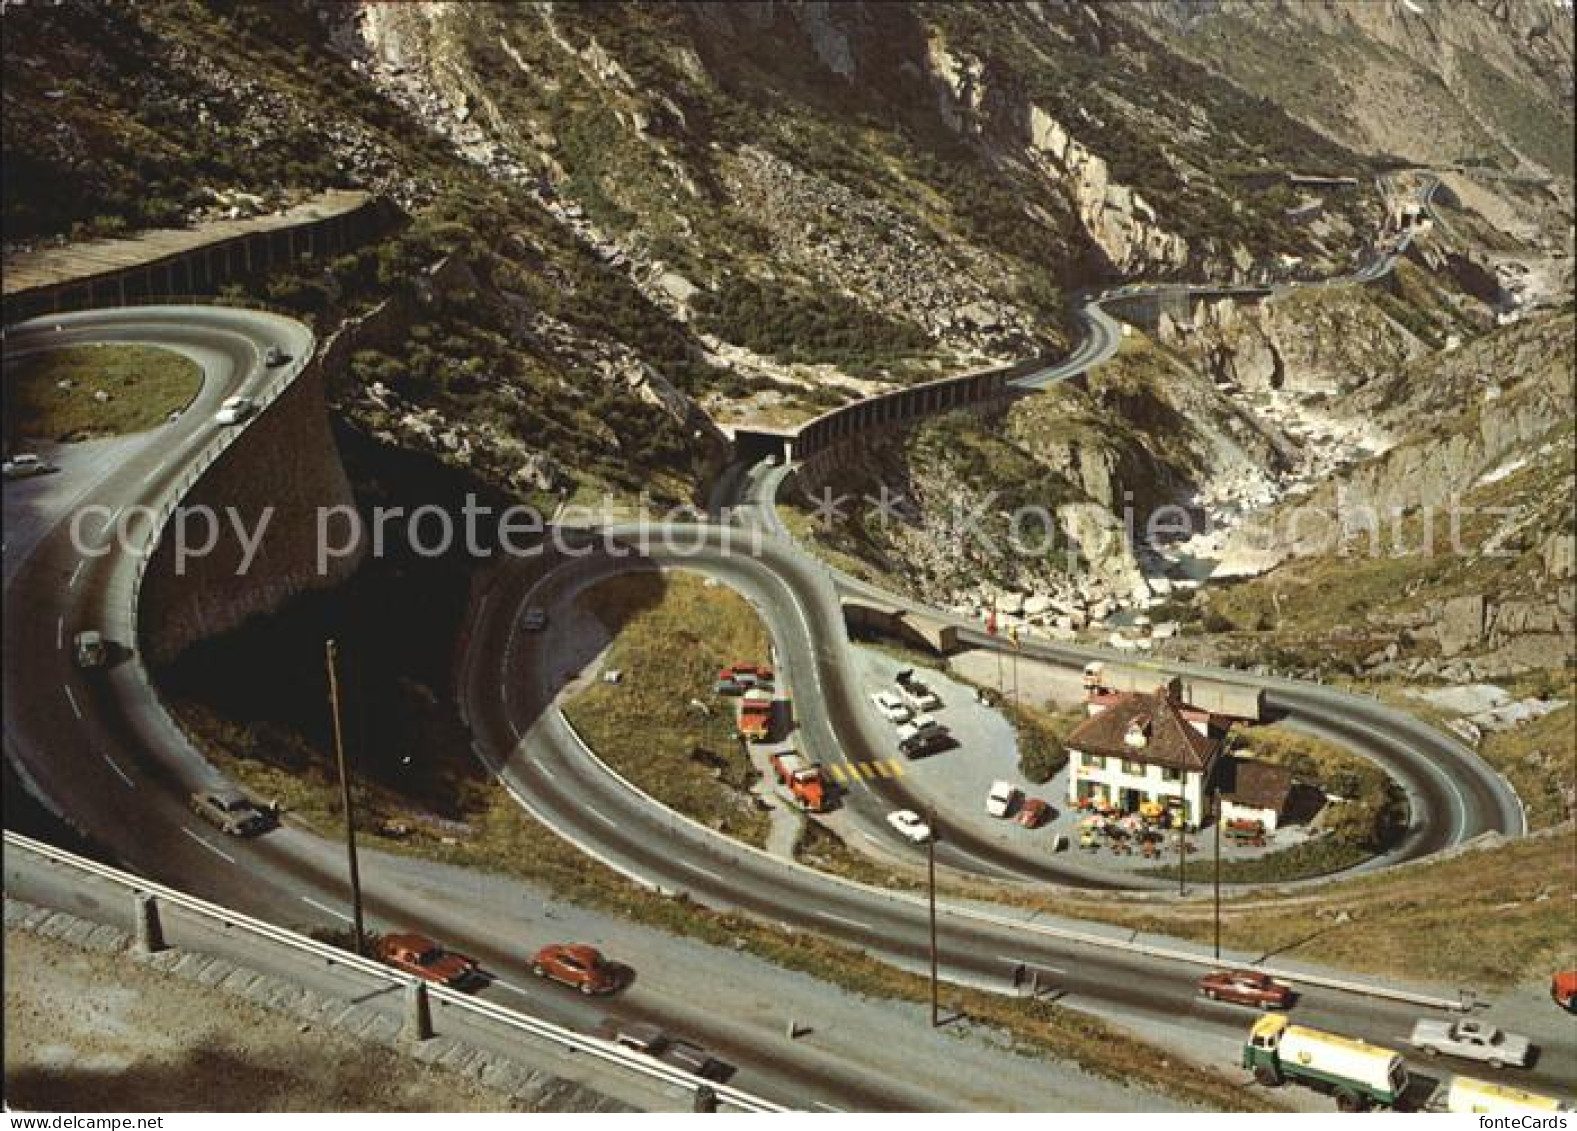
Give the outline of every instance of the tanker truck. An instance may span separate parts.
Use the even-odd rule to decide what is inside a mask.
[[[1443,1106],[1438,1099],[1433,1106],[1442,1106],[1446,1112],[1458,1114],[1480,1114],[1501,1115],[1562,1113],[1571,1110],[1567,1105],[1556,1099],[1505,1085],[1483,1081],[1467,1077],[1453,1077],[1445,1091]]]
[[[1339,1109],[1348,1112],[1363,1111],[1372,1107],[1395,1108],[1408,1088],[1409,1076],[1399,1052],[1345,1037],[1293,1024],[1285,1015],[1268,1015],[1257,1021],[1243,1050],[1243,1065],[1261,1086],[1274,1087],[1291,1081],[1334,1096]]]

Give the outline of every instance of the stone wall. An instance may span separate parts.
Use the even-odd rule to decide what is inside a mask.
[[[324,359],[348,357],[352,347],[343,331],[333,337],[293,382],[223,452],[188,491],[171,522],[186,522],[191,546],[206,537],[206,528],[192,514],[192,507],[210,507],[226,524],[211,553],[181,559],[172,528],[168,526],[149,560],[143,579],[138,610],[140,647],[151,663],[169,660],[195,642],[234,628],[250,617],[271,612],[302,591],[333,586],[351,576],[365,553],[365,539],[354,538],[347,515],[355,502],[331,432],[323,388]],[[267,513],[267,524],[250,561],[232,522],[245,531],[256,531]],[[354,545],[355,552],[319,558],[320,522],[334,545]]]

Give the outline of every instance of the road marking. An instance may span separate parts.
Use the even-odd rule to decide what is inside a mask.
[[[147,484],[164,471],[166,465],[164,461],[161,461],[148,473],[142,479],[142,483]]]
[[[820,1101],[814,1101],[813,1106],[823,1111],[831,1113],[847,1113],[847,1109],[843,1109]]]
[[[106,520],[101,530],[101,534],[106,533],[113,529],[116,523],[123,511],[125,507],[118,507]]]
[[[211,844],[190,829],[182,826],[182,831],[193,840],[211,852],[232,864],[236,863],[235,858]]]
[[[135,783],[115,761],[106,753],[101,755],[104,759],[114,771],[125,783],[130,788],[135,788]]]
[[[532,763],[537,771],[549,780],[557,780],[554,772],[545,765],[538,762]]]
[[[320,911],[337,918],[347,923],[354,923],[353,918],[339,910],[328,906],[308,896],[300,896],[302,901]]]
[[[831,920],[860,929],[868,931],[872,929],[869,924],[864,922],[847,918],[829,912],[817,910],[816,914],[824,918]]]
[[[724,878],[718,873],[710,869],[682,861],[678,861],[682,866],[689,870],[706,876],[720,882],[724,882]]]
[[[68,686],[63,688],[70,705],[71,709],[78,720],[82,719],[82,713],[78,705],[71,688]]]
[[[1007,963],[1024,966],[1027,972],[1032,971],[1044,974],[1066,975],[1065,969],[1041,965],[1017,956],[1003,955],[997,955],[998,960]]]
[[[583,807],[597,818],[611,827],[618,827],[615,821],[598,809],[589,805]]]
[[[71,574],[68,584],[68,588],[74,588],[85,563],[79,561]]]
[[[829,769],[838,783],[842,784],[846,781],[845,774],[841,763],[833,762],[829,764]]]
[[[56,645],[58,650],[63,647],[63,615],[57,619],[57,624]]]
[[[525,997],[531,997],[533,992],[523,987],[493,976],[490,983],[499,987],[513,992]]]

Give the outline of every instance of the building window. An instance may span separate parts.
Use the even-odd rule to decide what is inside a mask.
[[[1086,769],[1095,770],[1105,770],[1105,757],[1091,754],[1085,754],[1080,757],[1082,757],[1082,764]]]
[[[1123,773],[1134,776],[1143,776],[1145,772],[1144,764],[1139,762],[1128,760],[1124,760],[1122,764]]]
[[[1182,775],[1180,770],[1169,767],[1163,767],[1162,772],[1162,780],[1168,782],[1176,783],[1182,780]]]

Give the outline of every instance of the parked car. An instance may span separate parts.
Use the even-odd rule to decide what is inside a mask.
[[[1529,1038],[1507,1032],[1488,1022],[1476,1019],[1440,1020],[1422,1019],[1415,1023],[1410,1039],[1412,1046],[1431,1056],[1443,1054],[1486,1063],[1495,1068],[1507,1066],[1526,1068],[1533,1050]]]
[[[932,831],[928,824],[915,812],[906,809],[892,812],[887,819],[889,824],[902,836],[916,844],[926,843],[932,839]]]
[[[1261,972],[1249,970],[1225,970],[1211,972],[1200,979],[1198,986],[1200,994],[1210,1000],[1219,1000],[1266,1009],[1289,1009],[1295,996],[1292,987]]]
[[[532,958],[531,969],[536,976],[555,980],[572,987],[587,995],[610,993],[619,988],[620,980],[619,970],[595,948],[578,944],[552,944],[539,949]]]
[[[252,401],[246,397],[236,396],[227,399],[221,405],[214,418],[217,423],[223,426],[235,425],[246,419],[255,412],[256,407]]]
[[[200,817],[227,835],[245,837],[260,835],[275,826],[276,821],[272,813],[243,793],[233,790],[216,789],[194,793],[191,797],[191,807]]]
[[[901,724],[907,722],[912,717],[913,711],[893,692],[883,691],[871,694],[871,699],[880,714],[889,721],[895,724]]]
[[[269,367],[277,367],[285,364],[291,360],[291,356],[276,345],[268,348],[264,355],[264,364]]]
[[[614,1039],[616,1043],[705,1079],[721,1083],[734,1073],[733,1067],[720,1060],[699,1044],[674,1037],[655,1025],[641,1022],[622,1024],[616,1029]]]
[[[6,460],[0,465],[5,479],[21,479],[48,474],[58,470],[58,468],[35,454],[27,453],[19,453]]]
[[[523,612],[521,619],[521,626],[525,631],[534,632],[542,631],[546,627],[547,617],[545,610],[536,606],[530,606]]]
[[[86,670],[104,667],[109,661],[109,645],[100,632],[92,629],[77,632],[73,638],[73,658],[77,667]]]
[[[899,695],[915,712],[922,712],[938,709],[942,706],[940,698],[915,676],[912,669],[906,669],[897,673],[896,684]]]
[[[726,682],[738,685],[744,689],[770,685],[774,682],[774,671],[769,667],[761,665],[738,664],[721,669],[716,679],[719,684]]]
[[[950,748],[956,744],[946,727],[934,727],[922,731],[900,741],[899,750],[905,757],[912,759],[926,756]]]
[[[899,724],[897,728],[897,734],[900,744],[923,733],[934,732],[940,732],[945,733],[945,729],[934,717],[923,714],[916,714],[906,721]]]
[[[387,964],[428,981],[452,988],[465,989],[481,981],[482,977],[479,965],[475,959],[446,949],[429,937],[413,933],[395,933],[380,937],[375,948],[376,957]]]
[[[990,788],[986,802],[986,810],[989,815],[1000,818],[1007,818],[1021,797],[1020,791],[1008,781],[999,780],[994,782]]]
[[[1577,970],[1554,973],[1551,980],[1551,997],[1556,1004],[1570,1013],[1577,1013]]]
[[[1030,829],[1038,829],[1050,819],[1052,808],[1046,801],[1036,798],[1029,798],[1024,800],[1015,818],[1018,824]]]

